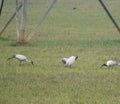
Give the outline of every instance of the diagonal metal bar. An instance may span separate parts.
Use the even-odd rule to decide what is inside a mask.
[[[50,11],[55,4],[57,0],[53,0],[51,4],[49,6],[47,10],[42,17],[38,23],[30,34],[26,40],[26,42],[29,42],[32,37],[35,33],[44,20],[47,16]]]
[[[2,28],[0,32],[0,37],[4,31],[12,20],[15,16],[16,14],[16,10],[12,15],[7,22]],[[22,6],[22,3],[21,3],[18,8],[19,11]]]
[[[107,8],[104,4],[102,0],[99,0],[100,3],[104,9],[111,20],[113,24],[114,24],[120,34],[120,29],[115,20],[110,13]]]
[[[4,0],[1,1],[0,10],[0,15],[1,17],[2,7],[3,9]]]

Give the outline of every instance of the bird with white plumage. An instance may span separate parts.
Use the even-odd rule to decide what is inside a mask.
[[[78,56],[71,56],[68,58],[62,58],[62,61],[66,68],[67,67],[71,67],[74,62],[78,59]]]
[[[120,63],[113,60],[108,60],[106,63],[101,65],[101,69],[103,66],[108,67],[119,66],[120,64]]]
[[[27,62],[32,64],[33,65],[34,65],[32,60],[27,59],[27,57],[23,55],[19,54],[15,54],[13,55],[7,59],[7,61],[14,58],[19,60],[21,64],[21,62]]]

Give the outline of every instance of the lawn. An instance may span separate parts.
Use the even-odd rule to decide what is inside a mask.
[[[31,40],[28,44],[22,44],[17,43],[16,36],[16,19],[13,20],[4,32],[0,38],[0,100],[0,104],[120,104],[120,67],[116,66],[112,68],[100,68],[100,66],[108,60],[112,59],[120,62],[120,35],[97,0],[58,0],[56,4],[40,27]],[[51,1],[49,0],[29,0],[27,7],[27,17],[26,30],[25,32],[27,37],[44,13]],[[0,18],[0,29],[1,29],[15,9],[15,0],[9,0],[5,2],[2,14]],[[105,3],[118,24],[120,26],[120,18],[119,11],[120,5],[120,0],[104,0]],[[19,61],[14,59],[6,62],[6,59],[15,53],[19,53],[25,55],[34,62],[34,66],[28,63],[23,63],[20,67]],[[77,61],[73,64],[72,68],[67,68],[62,64],[61,59],[63,57],[68,57],[72,55],[78,55],[79,57]]]

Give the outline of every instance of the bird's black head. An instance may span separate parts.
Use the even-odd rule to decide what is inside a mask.
[[[102,66],[108,66],[106,64],[102,64],[100,68],[104,67]]]
[[[12,57],[15,58],[16,56],[16,54],[13,54]]]
[[[66,64],[66,61],[64,60],[62,60],[63,64]]]
[[[78,56],[75,56],[75,60],[79,59],[78,58]]]

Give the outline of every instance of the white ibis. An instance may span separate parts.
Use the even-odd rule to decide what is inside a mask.
[[[78,59],[78,56],[72,56],[68,58],[62,58],[62,60],[63,64],[67,67],[71,67],[72,65],[75,61],[76,60]]]
[[[107,64],[102,64],[101,67],[106,66],[106,67],[110,67],[120,65],[120,63],[117,62],[112,60],[109,60],[105,63]]]
[[[19,54],[15,54],[13,55],[6,60],[9,60],[15,58],[19,60],[20,62],[20,63],[24,61],[25,62],[32,63],[30,64],[34,65],[32,60],[28,60],[26,57],[26,56]]]

